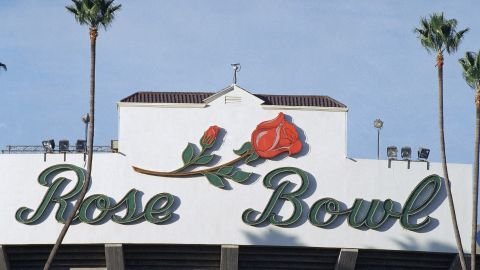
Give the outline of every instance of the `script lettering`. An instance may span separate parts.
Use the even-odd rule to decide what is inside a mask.
[[[292,167],[282,167],[284,168],[279,168],[268,173],[264,178],[264,186],[270,189],[273,189],[273,185],[272,180],[279,175],[286,174],[297,174],[302,179],[300,187],[296,190],[289,193],[285,191],[293,188],[294,184],[288,180],[281,183],[274,191],[267,205],[258,218],[251,218],[255,211],[256,210],[250,208],[245,211],[242,216],[242,220],[247,224],[252,225],[257,225],[263,223],[268,219],[271,224],[278,226],[287,226],[296,222],[302,214],[302,204],[298,198],[308,189],[309,183],[308,175],[303,170]],[[294,209],[292,215],[287,219],[283,221],[279,220],[278,215],[272,211],[280,201],[288,201],[293,205]]]
[[[146,220],[151,223],[156,224],[160,224],[165,222],[170,219],[173,213],[172,208],[175,201],[174,197],[168,193],[161,193],[153,196],[146,204],[144,213],[137,206],[138,190],[132,189],[117,203],[112,205],[112,199],[106,195],[100,194],[96,194],[86,197],[82,202],[79,210],[74,219],[87,224],[97,224],[106,219],[109,218],[114,222],[121,224],[130,224],[137,221]],[[22,207],[18,209],[15,216],[17,221],[24,224],[34,224],[40,221],[47,215],[46,211],[55,204],[58,204],[58,208],[55,218],[61,223],[65,223],[66,215],[66,211],[69,203],[77,197],[85,183],[85,174],[83,170],[75,165],[67,164],[61,164],[49,167],[40,174],[38,181],[42,186],[48,187],[48,189],[39,206],[35,211],[27,207]],[[50,186],[48,180],[58,174],[67,171],[74,171],[77,177],[77,182],[72,190],[63,196],[60,196],[61,187],[65,187],[69,181],[64,176],[54,180]],[[116,213],[125,210],[125,213],[123,217],[116,215]],[[33,215],[28,218],[28,214],[33,211]]]
[[[436,197],[441,188],[442,181],[438,175],[430,175],[422,180],[414,189],[409,196],[400,212],[394,211],[394,201],[388,198],[383,202],[377,199],[372,200],[370,203],[363,199],[359,198],[355,199],[352,207],[342,210],[340,206],[340,202],[333,198],[324,198],[317,201],[312,205],[308,214],[308,219],[312,225],[322,228],[332,225],[339,216],[346,216],[349,226],[359,229],[363,227],[370,229],[378,229],[390,219],[399,219],[402,227],[409,230],[414,231],[424,228],[431,222],[432,218],[428,215],[421,222],[415,222],[412,217],[418,215],[429,206]],[[302,183],[299,189],[290,193],[284,192],[288,187],[294,184],[289,181],[282,182],[274,191],[263,212],[255,219],[252,216],[255,210],[251,209],[247,209],[243,214],[242,219],[244,223],[254,226],[267,222],[273,225],[282,226],[290,225],[298,221],[303,211],[299,198],[308,188],[308,178],[305,172],[295,168],[287,167],[289,168],[280,168],[271,172],[265,177],[264,182],[265,187],[272,189],[271,180],[280,173],[297,173],[302,179]],[[279,221],[277,214],[272,211],[281,200],[288,201],[292,203],[294,207],[294,211],[291,217],[284,221]]]

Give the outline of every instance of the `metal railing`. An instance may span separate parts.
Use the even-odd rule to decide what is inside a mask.
[[[31,153],[46,153],[44,152],[52,153],[84,153],[84,151],[83,150],[79,151],[78,152],[75,145],[71,146],[69,146],[68,151],[60,151],[59,149],[55,149],[52,151],[46,151],[44,147],[41,145],[8,145],[4,148],[6,149],[1,150],[1,154],[13,154],[26,153],[24,154]],[[105,152],[103,153],[113,152],[111,146],[94,146],[93,148],[93,152]]]

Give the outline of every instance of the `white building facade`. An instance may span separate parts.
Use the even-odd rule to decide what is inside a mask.
[[[123,248],[124,260],[138,263],[125,263],[127,269],[142,266],[140,257],[134,257],[150,250],[189,247],[205,250],[213,248],[218,265],[205,264],[205,269],[255,269],[259,254],[266,251],[264,269],[307,269],[305,265],[332,267],[339,264],[342,252],[353,252],[358,259],[344,269],[394,269],[399,256],[408,261],[408,256],[395,255],[404,252],[423,252],[414,261],[431,256],[440,269],[453,264],[456,250],[441,168],[439,163],[355,159],[347,156],[347,107],[334,99],[324,96],[255,95],[235,84],[215,93],[138,92],[117,103],[119,119],[118,153],[94,154],[92,182],[77,219],[64,241],[79,250],[84,246],[106,245]],[[13,258],[29,247],[53,244],[78,193],[85,167],[83,154],[67,153],[66,158],[58,154],[29,154],[0,155],[0,169],[3,178],[0,219],[0,242],[11,269],[20,269],[21,264]],[[471,165],[448,164],[460,229],[465,250],[469,253],[471,199],[470,192]],[[299,253],[306,249],[325,254],[327,259],[308,264]],[[281,259],[296,255],[292,262],[284,261],[277,264],[273,254],[282,254]],[[180,265],[161,266],[161,262],[151,265],[151,269],[176,269]],[[181,269],[202,269],[200,262],[197,266],[188,265]],[[421,269],[429,262],[422,262],[411,269]],[[370,261],[376,255],[382,267]]]

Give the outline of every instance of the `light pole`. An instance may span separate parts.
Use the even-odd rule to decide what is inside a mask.
[[[89,114],[87,113],[82,116],[82,120],[85,124],[85,142],[87,142],[88,125],[88,124],[90,120]],[[84,151],[86,152],[86,148]]]
[[[380,119],[376,119],[374,122],[374,126],[377,130],[377,160],[379,160],[379,150],[380,134],[380,130],[383,126],[383,121]]]

